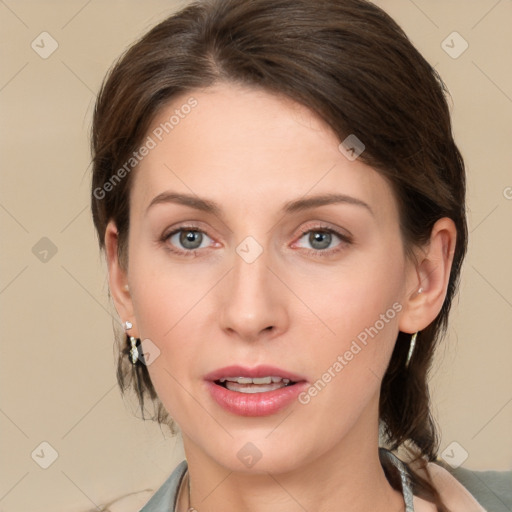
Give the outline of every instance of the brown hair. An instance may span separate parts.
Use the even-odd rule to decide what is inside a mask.
[[[92,184],[92,212],[101,248],[108,220],[115,220],[119,235],[119,258],[127,266],[126,245],[129,229],[129,208],[130,172],[106,192],[105,186],[143,141],[156,114],[177,95],[225,81],[261,88],[290,98],[309,108],[329,125],[342,141],[352,133],[364,143],[366,149],[359,158],[385,176],[393,188],[399,208],[404,244],[407,250],[428,241],[434,222],[443,217],[451,217],[457,228],[456,248],[446,297],[440,315],[418,335],[417,347],[409,368],[404,367],[411,335],[400,332],[381,389],[380,416],[387,444],[392,450],[405,445],[413,446],[418,460],[434,461],[438,448],[436,429],[431,414],[427,379],[436,345],[445,330],[467,244],[464,162],[453,139],[445,85],[435,71],[414,47],[400,27],[382,10],[366,0],[206,0],[193,3],[156,26],[122,56],[107,76],[97,99],[92,132],[93,175]],[[131,386],[136,390],[142,410],[146,395],[158,406],[156,420],[170,420],[156,395],[145,365],[133,370],[126,356],[128,349],[124,343],[119,355],[118,378],[122,391]],[[431,482],[411,472],[415,493],[436,503],[440,511],[447,510]]]

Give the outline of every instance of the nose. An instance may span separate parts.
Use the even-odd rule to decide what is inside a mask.
[[[261,339],[271,339],[286,331],[289,323],[288,298],[282,284],[268,267],[269,262],[264,252],[255,262],[248,263],[235,254],[234,269],[227,275],[221,291],[219,319],[222,330],[230,335],[246,341],[255,341]]]

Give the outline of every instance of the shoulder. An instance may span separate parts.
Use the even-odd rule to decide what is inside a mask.
[[[512,471],[474,471],[462,468],[453,469],[440,463],[427,463],[427,469],[433,483],[440,494],[445,504],[454,512],[483,512],[487,511],[498,512],[510,512],[512,508]],[[418,512],[429,511],[428,507],[423,509],[419,503]]]
[[[510,512],[512,509],[512,471],[478,471],[461,468],[453,469],[446,467],[445,471],[453,478],[454,478],[473,496],[482,504],[485,509],[494,512]]]

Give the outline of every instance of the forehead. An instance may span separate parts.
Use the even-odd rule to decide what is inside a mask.
[[[339,149],[340,140],[321,119],[305,107],[287,98],[264,91],[232,84],[220,84],[207,89],[191,91],[178,97],[159,111],[147,133],[152,148],[139,164],[135,172],[132,195],[135,208],[147,205],[154,196],[166,190],[197,194],[221,203],[246,208],[271,208],[273,202],[279,203],[312,193],[340,193],[352,195],[374,205],[377,213],[395,209],[394,200],[388,183],[381,175],[358,159],[351,161]]]

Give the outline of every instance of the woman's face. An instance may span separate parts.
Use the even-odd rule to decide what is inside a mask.
[[[338,138],[305,107],[262,91],[225,84],[181,96],[159,113],[147,135],[148,152],[134,172],[131,196],[127,280],[133,308],[134,331],[149,352],[149,373],[161,401],[182,430],[187,456],[212,460],[233,471],[286,471],[348,446],[355,450],[373,437],[377,443],[379,389],[405,312],[402,303],[417,289],[416,269],[405,259],[396,201],[386,180],[350,153],[340,151]],[[228,381],[240,377],[263,380]]]

